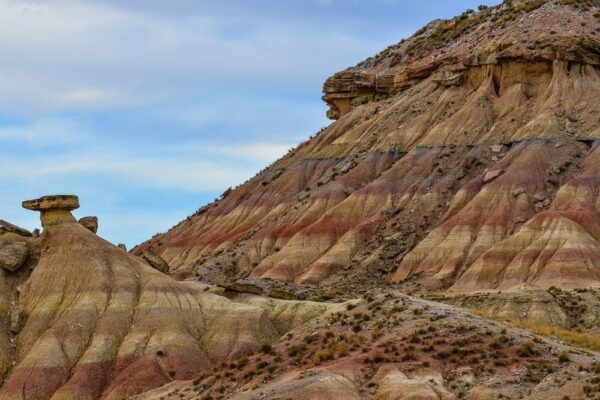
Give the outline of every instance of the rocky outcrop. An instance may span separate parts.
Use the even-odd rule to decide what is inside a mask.
[[[0,234],[5,232],[14,233],[21,236],[28,237],[32,236],[32,233],[25,229],[17,226],[1,219],[0,220]]]
[[[142,258],[152,267],[160,272],[167,274],[169,273],[169,266],[167,262],[151,250],[147,250],[142,254]]]
[[[86,217],[80,218],[78,222],[85,227],[94,233],[97,233],[98,229],[98,218],[94,216],[90,216]]]
[[[595,29],[598,22],[595,16],[598,4],[593,2],[579,5],[575,2],[564,0],[528,0],[504,2],[501,6],[484,9],[478,13],[465,13],[453,19],[435,21],[417,32],[414,36],[388,48],[377,55],[328,79],[323,87],[324,99],[331,108],[327,115],[332,119],[338,119],[360,105],[390,97],[406,90],[431,77],[433,82],[444,87],[460,87],[470,76],[464,72],[473,67],[502,65],[516,60],[573,63],[600,66],[600,40]],[[565,2],[573,7],[564,7]]]
[[[41,214],[40,218],[43,228],[46,229],[53,225],[61,225],[66,223],[70,223],[76,221],[71,213],[71,211],[79,208],[79,200],[77,196],[71,195],[51,195],[32,200],[24,201],[22,204],[23,208],[33,211],[39,211]]]

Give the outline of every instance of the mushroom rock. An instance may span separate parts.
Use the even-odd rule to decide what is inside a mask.
[[[38,199],[25,201],[22,204],[23,208],[34,211],[38,211],[41,212],[41,222],[44,229],[46,229],[50,226],[63,224],[69,222],[74,222],[75,218],[72,216],[71,211],[79,208],[79,200],[77,196],[71,195],[50,195]]]
[[[94,233],[97,233],[98,229],[98,218],[95,216],[87,216],[87,217],[80,218],[78,222],[85,227]]]

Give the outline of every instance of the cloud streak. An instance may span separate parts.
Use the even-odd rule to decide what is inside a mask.
[[[333,31],[311,31],[295,22],[273,20],[266,24],[259,18],[245,18],[227,15],[194,14],[176,20],[135,12],[131,9],[99,3],[70,0],[37,1],[25,0],[19,2],[0,0],[0,34],[4,39],[0,45],[3,61],[0,67],[0,90],[4,93],[2,107],[15,110],[97,109],[139,106],[167,101],[200,90],[279,89],[303,91],[306,87],[322,80],[324,71],[332,71],[357,59],[355,55],[372,51],[379,43]]]

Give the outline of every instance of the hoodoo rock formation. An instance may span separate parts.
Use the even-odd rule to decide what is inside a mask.
[[[505,1],[502,5],[466,13],[453,19],[433,22],[408,39],[327,80],[324,87],[324,99],[331,107],[328,115],[337,121],[247,182],[171,229],[133,250],[138,255],[150,248],[170,263],[172,273],[179,278],[195,277],[217,283],[247,277],[319,285],[377,280],[461,292],[508,289],[526,283],[543,287],[581,288],[600,287],[600,227],[599,200],[600,122],[598,118],[600,91],[600,5],[599,1],[532,0]]]
[[[198,284],[177,282],[152,268],[141,259],[125,252],[102,239],[78,222],[70,212],[80,206],[76,196],[49,196],[22,203],[25,208],[40,212],[44,230],[41,240],[4,233],[0,235],[0,241],[41,248],[41,256],[32,257],[31,269],[0,274],[0,376],[4,381],[0,394],[1,400],[90,399],[124,399],[175,380],[190,379],[229,359],[251,353],[277,339],[282,333],[319,315],[342,306],[305,303],[273,303],[269,307],[230,301],[224,297],[206,292],[206,287]]]

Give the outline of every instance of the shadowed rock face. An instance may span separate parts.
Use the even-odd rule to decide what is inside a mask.
[[[0,360],[0,372],[5,380],[0,393],[0,399],[38,400],[47,399],[123,399],[178,379],[190,379],[229,358],[252,352],[279,337],[283,324],[289,328],[313,317],[312,306],[294,307],[294,322],[287,321],[288,303],[278,306],[277,315],[272,317],[266,308],[247,304],[234,303],[223,297],[206,293],[203,286],[177,282],[157,271],[140,259],[125,252],[100,238],[75,220],[69,211],[77,205],[77,197],[55,197],[23,203],[25,207],[41,211],[45,229],[41,239],[41,257],[28,278],[21,286],[15,306],[3,309],[9,317],[0,328],[0,345],[3,350]],[[11,304],[9,299],[4,303],[1,296],[11,292],[8,286],[0,294],[0,305]],[[320,306],[319,312],[327,311],[327,307]]]
[[[508,3],[449,21],[435,21],[411,38],[327,80],[324,94],[337,121],[241,186],[171,229],[133,250],[136,255],[151,248],[169,263],[172,273],[179,278],[193,277],[219,283],[235,278],[266,278],[305,284],[327,284],[368,279],[418,283],[428,287],[467,291],[506,289],[524,283],[572,288],[600,286],[600,246],[597,191],[600,177],[597,164],[600,123],[598,119],[600,86],[599,2],[531,1]]]

